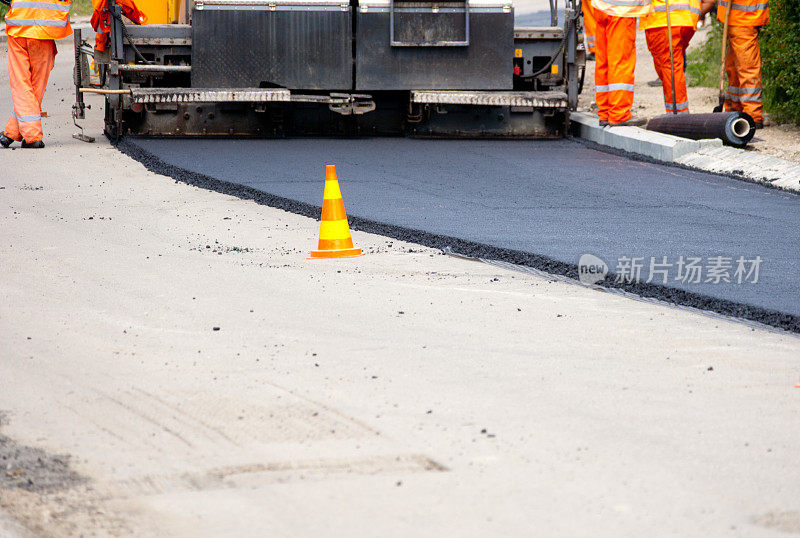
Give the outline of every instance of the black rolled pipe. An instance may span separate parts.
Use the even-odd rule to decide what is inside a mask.
[[[655,117],[648,122],[647,129],[663,133],[695,140],[713,138],[720,138],[724,144],[740,148],[745,147],[755,134],[755,124],[753,120],[748,114],[741,112],[721,112],[719,113],[687,114],[667,114]]]

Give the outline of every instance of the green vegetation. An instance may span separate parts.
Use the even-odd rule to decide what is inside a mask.
[[[78,16],[90,16],[93,11],[91,0],[73,0],[70,12],[71,17]],[[3,21],[8,8],[4,4],[0,4],[0,21]]]
[[[74,16],[89,16],[93,13],[93,9],[92,5],[91,0],[72,0],[71,15]]]
[[[770,5],[770,23],[764,30],[760,39],[762,58],[762,74],[764,85],[764,104],[767,111],[774,113],[779,121],[793,122],[800,125],[800,0],[771,0]]]
[[[718,88],[722,35],[723,25],[713,19],[711,28],[705,42],[699,47],[694,49],[688,53],[687,58],[686,74],[688,86],[714,87]]]

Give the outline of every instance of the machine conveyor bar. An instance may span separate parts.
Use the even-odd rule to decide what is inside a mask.
[[[134,72],[162,72],[167,73],[180,72],[191,73],[191,66],[185,65],[172,65],[150,64],[119,64],[116,66],[119,71]]]
[[[231,102],[254,103],[277,102],[314,103],[337,106],[348,105],[355,103],[361,106],[372,102],[370,95],[356,94],[332,93],[328,95],[306,94],[292,94],[288,89],[280,88],[272,88],[268,89],[256,88],[229,89],[223,88],[130,88],[131,98],[134,103],[148,104],[153,103],[222,103]]]
[[[566,93],[557,91],[426,91],[417,90],[411,92],[411,102],[425,104],[446,104],[484,106],[506,106],[544,108],[566,108],[568,104]]]
[[[131,88],[131,98],[134,103],[183,103],[202,102],[206,103],[229,102],[287,102],[291,100],[290,90],[284,89],[268,89],[252,88],[232,89],[196,88]]]

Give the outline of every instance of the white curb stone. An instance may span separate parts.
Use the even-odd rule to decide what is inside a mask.
[[[673,162],[678,158],[689,153],[697,151],[703,146],[702,142],[646,130],[636,127],[600,127],[597,117],[584,113],[577,112],[570,115],[570,120],[575,123],[581,137],[600,144],[650,157],[662,161]],[[716,141],[721,146],[721,141]]]
[[[786,189],[800,192],[800,163],[790,161],[780,158],[726,146],[718,139],[710,139],[697,141],[650,131],[637,127],[600,127],[596,116],[575,111],[570,116],[574,132],[580,137],[602,145],[646,156],[660,161],[680,164],[706,171],[728,174],[737,174],[753,180]]]

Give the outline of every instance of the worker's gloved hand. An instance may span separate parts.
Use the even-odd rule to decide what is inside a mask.
[[[110,31],[110,14],[108,10],[108,4],[107,0],[92,0],[92,5],[94,10],[90,21],[92,28],[96,31],[95,42],[95,49],[99,51],[105,51]],[[123,15],[135,24],[139,25],[146,24],[148,18],[146,14],[138,8],[133,0],[117,0],[117,4],[121,7]]]

